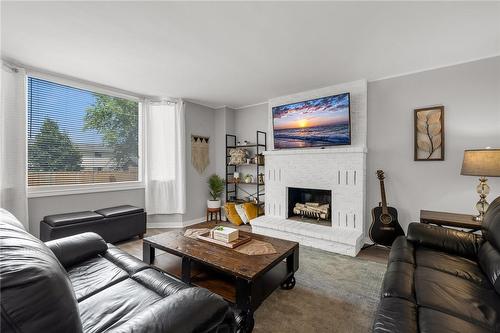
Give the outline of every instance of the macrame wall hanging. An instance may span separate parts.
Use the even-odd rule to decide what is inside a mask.
[[[202,174],[210,163],[209,156],[209,137],[205,137],[196,135],[191,135],[191,160],[193,167],[197,170],[199,174]]]

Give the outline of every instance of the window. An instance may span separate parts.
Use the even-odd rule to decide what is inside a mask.
[[[42,186],[76,185],[139,181],[139,102],[81,89],[33,77],[28,77],[28,122],[27,127],[28,149],[28,185],[31,189]]]

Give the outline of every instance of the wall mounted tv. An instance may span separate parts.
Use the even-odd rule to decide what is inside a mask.
[[[320,147],[351,144],[350,103],[350,93],[343,93],[341,94],[324,97],[283,105],[272,107],[274,144],[274,149],[301,148]]]

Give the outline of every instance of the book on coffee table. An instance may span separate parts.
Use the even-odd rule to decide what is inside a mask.
[[[212,230],[212,237],[217,240],[223,241],[227,243],[237,240],[239,237],[239,230],[234,228],[220,226],[213,229]]]
[[[222,246],[227,248],[231,248],[232,249],[237,247],[250,241],[251,237],[247,235],[239,235],[238,238],[232,241],[228,242],[218,239],[214,238],[211,234],[212,234],[212,230],[211,232],[207,232],[203,234],[198,235],[196,239],[207,242]]]

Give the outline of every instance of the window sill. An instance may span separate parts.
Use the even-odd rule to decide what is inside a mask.
[[[130,190],[139,189],[144,189],[146,185],[142,182],[138,181],[136,182],[127,182],[107,184],[99,184],[77,185],[70,185],[48,186],[40,186],[28,188],[28,198],[32,198],[54,196],[70,195],[79,194],[94,193],[116,191]]]

